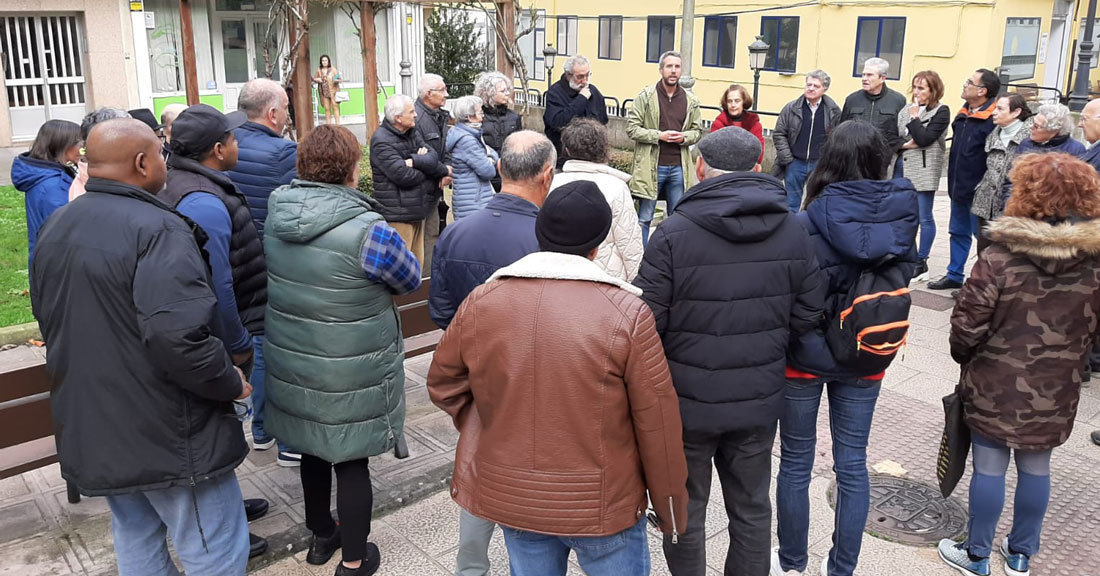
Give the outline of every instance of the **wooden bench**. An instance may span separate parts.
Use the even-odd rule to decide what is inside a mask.
[[[32,365],[0,374],[0,480],[57,462],[57,458],[49,400],[50,388],[44,360]],[[430,279],[424,279],[421,288],[412,293],[395,298],[401,319],[407,359],[434,351],[442,333],[430,318],[427,301]],[[80,496],[74,485],[68,483],[68,500],[74,504],[80,501]]]

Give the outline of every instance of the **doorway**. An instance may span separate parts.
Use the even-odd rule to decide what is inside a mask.
[[[42,124],[51,119],[66,119],[80,124],[86,112],[86,97],[83,55],[83,35],[77,16],[14,16],[0,18],[0,63],[3,67],[13,141],[32,140]]]
[[[227,112],[237,109],[238,91],[248,81],[257,78],[268,77],[269,69],[271,79],[281,81],[280,66],[283,48],[280,43],[281,20],[270,24],[266,16],[224,16],[220,18],[217,30],[220,40],[221,55],[220,57],[222,84],[225,88],[225,107]]]

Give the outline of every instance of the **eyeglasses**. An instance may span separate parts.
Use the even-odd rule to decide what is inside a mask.
[[[965,82],[965,86],[968,87],[985,88],[985,86],[980,84],[975,83],[970,79],[968,78]]]
[[[570,74],[571,77],[578,80],[586,79],[590,79],[592,75],[592,71],[588,73],[584,74]]]

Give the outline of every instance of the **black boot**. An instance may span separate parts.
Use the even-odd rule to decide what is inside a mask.
[[[262,554],[268,550],[269,545],[267,540],[249,532],[249,542],[250,546],[249,553],[249,558],[253,558]]]
[[[341,535],[338,525],[333,534],[326,538],[322,538],[314,533],[306,558],[307,563],[314,565],[323,565],[327,563],[336,551],[340,550],[341,546]]]
[[[376,573],[380,565],[380,553],[378,547],[373,543],[367,543],[367,556],[362,562],[359,568],[354,569],[345,567],[342,563],[338,565],[334,576],[371,576]]]
[[[264,516],[269,511],[269,502],[265,499],[244,499],[244,505],[248,522],[252,522]]]

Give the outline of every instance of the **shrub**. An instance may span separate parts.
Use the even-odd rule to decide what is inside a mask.
[[[360,175],[357,189],[365,195],[372,196],[374,191],[373,184],[373,180],[370,163],[369,146],[362,146],[362,154],[359,165],[360,167]]]
[[[633,169],[633,164],[634,152],[631,150],[613,148],[610,155],[609,164],[612,167],[631,175]]]

